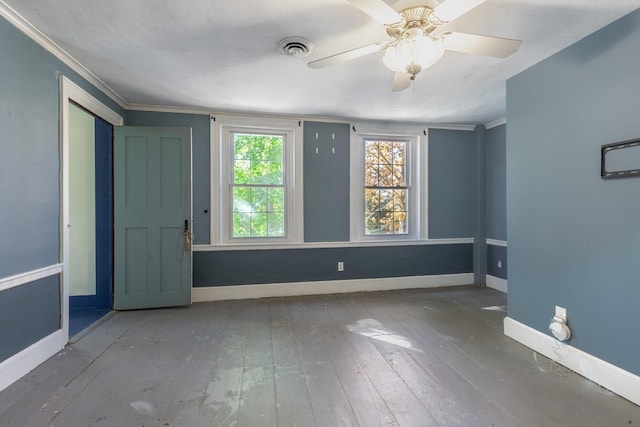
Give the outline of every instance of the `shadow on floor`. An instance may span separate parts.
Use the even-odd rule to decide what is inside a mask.
[[[74,308],[71,308],[69,314],[69,336],[73,336],[80,332],[110,312],[110,309],[105,308],[85,307],[78,307]]]

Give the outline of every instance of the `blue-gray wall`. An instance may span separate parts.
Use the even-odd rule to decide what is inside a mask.
[[[348,124],[337,123],[305,122],[303,135],[304,219],[304,241],[309,242],[334,241],[332,242],[348,241],[350,237],[350,199],[349,195],[350,185],[350,128]]]
[[[425,245],[403,246],[318,248],[298,249],[279,249],[244,251],[215,251],[194,253],[194,287],[221,286],[243,284],[257,284],[376,278],[467,273],[472,272],[472,261],[473,249],[471,244],[453,244],[451,245]],[[337,272],[337,261],[344,261],[345,268],[343,272]]]
[[[194,286],[198,287],[330,280],[412,276],[421,275],[470,273],[474,271],[474,249],[472,244],[416,245],[381,247],[353,247],[249,250],[203,251],[194,253]],[[349,240],[349,195],[348,128],[345,124],[305,122],[304,179],[305,241],[320,242],[336,242]],[[476,139],[477,131],[430,130],[429,137],[429,233],[431,238],[474,238],[474,182]],[[311,211],[335,202],[339,208],[322,218],[316,217]],[[333,132],[336,136],[338,151],[345,152],[338,158],[329,151],[334,141],[327,139]],[[345,272],[337,272],[337,261],[345,261]],[[315,155],[316,142],[320,153]],[[314,191],[321,185],[323,191]],[[314,139],[317,131],[320,140]],[[306,167],[311,169],[309,176]]]
[[[506,123],[487,130],[486,155],[486,220],[486,238],[503,241],[507,241],[506,202]]]
[[[63,74],[114,110],[124,115],[123,109],[10,24],[4,18],[0,18],[0,259],[0,278],[16,275],[59,263],[60,180],[59,141],[59,75]],[[60,328],[59,276],[55,276],[0,292],[0,322],[6,327],[0,328],[0,362]]]
[[[486,224],[486,238],[501,241],[507,241],[506,204],[506,129],[507,125],[503,124],[487,130],[486,135]],[[487,274],[503,279],[507,279],[507,247],[487,244],[487,251],[486,262]]]
[[[60,278],[56,275],[5,290],[0,293],[0,361],[5,360],[43,338],[60,329]]]
[[[476,136],[475,132],[458,130],[430,129],[429,134],[428,172],[429,180],[429,199],[428,208],[429,238],[469,238],[474,236],[474,184],[475,162],[475,146]]]
[[[209,204],[210,196],[210,123],[211,119],[209,115],[159,112],[150,112],[130,110],[126,112],[126,124],[132,126],[154,126],[187,127],[192,129],[192,145],[193,219],[194,244],[208,244],[210,240],[210,208]]]
[[[507,86],[507,232],[509,239],[509,317],[546,334],[555,305],[565,307],[572,332],[571,345],[640,376],[640,261],[640,178],[605,180],[600,179],[600,146],[604,144],[640,137],[640,83],[638,71],[640,67],[640,10],[632,13],[509,80]]]

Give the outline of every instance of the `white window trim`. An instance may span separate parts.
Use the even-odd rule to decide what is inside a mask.
[[[211,245],[218,245],[240,247],[253,247],[257,245],[276,245],[303,243],[303,218],[302,131],[299,120],[293,119],[223,115],[212,116],[211,137],[211,208],[210,239]],[[286,134],[285,149],[285,171],[287,183],[286,198],[286,222],[287,236],[282,238],[254,238],[230,239],[231,218],[230,185],[231,172],[230,165],[230,148],[227,137],[231,130],[276,132]]]
[[[351,172],[350,177],[350,238],[351,242],[376,241],[383,242],[428,240],[428,220],[427,216],[428,208],[428,133],[426,127],[406,125],[387,124],[353,123],[350,141]],[[367,137],[385,137],[409,140],[409,170],[410,190],[409,221],[410,233],[406,235],[364,235],[364,147],[362,140]]]

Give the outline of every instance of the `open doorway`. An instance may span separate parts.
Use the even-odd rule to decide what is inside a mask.
[[[123,116],[119,114],[66,77],[60,75],[61,103],[61,218],[60,225],[61,241],[60,256],[62,266],[61,307],[61,346],[67,345],[69,338],[97,319],[100,311],[109,312],[112,305],[113,261],[113,175],[112,160],[106,161],[101,156],[107,155],[112,159],[113,147],[113,126],[123,126]],[[71,114],[77,114],[93,125],[93,133],[92,144],[85,140],[82,150],[94,149],[92,154],[84,153],[84,160],[71,160],[70,155],[78,154],[70,149]],[[70,306],[71,302],[77,307],[83,304],[88,307],[88,320],[83,323],[74,323],[74,327],[70,328]],[[80,194],[79,200],[87,213],[84,218],[77,218],[80,222],[72,219],[72,201],[78,185],[84,186],[85,195]],[[72,178],[71,163],[83,165],[82,162],[93,165],[78,178]],[[80,244],[71,242],[73,228],[80,228],[86,231],[81,234]],[[74,286],[73,296],[78,298],[71,298],[71,281],[78,281]],[[73,279],[78,272],[86,279],[84,285],[82,279]],[[92,188],[93,202],[88,200]],[[73,314],[77,321],[81,318]],[[94,308],[98,313],[91,313]],[[92,131],[84,131],[90,135]]]
[[[108,313],[112,309],[113,290],[113,126],[90,112],[71,102],[69,108],[69,252],[69,336],[75,335]]]

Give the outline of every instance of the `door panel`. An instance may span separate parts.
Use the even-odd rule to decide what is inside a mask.
[[[191,270],[192,256],[190,248],[185,249],[185,219],[189,225],[191,221],[191,137],[189,129],[171,128],[117,127],[115,133],[114,156],[115,179],[115,308],[120,310],[185,305],[191,302]]]

